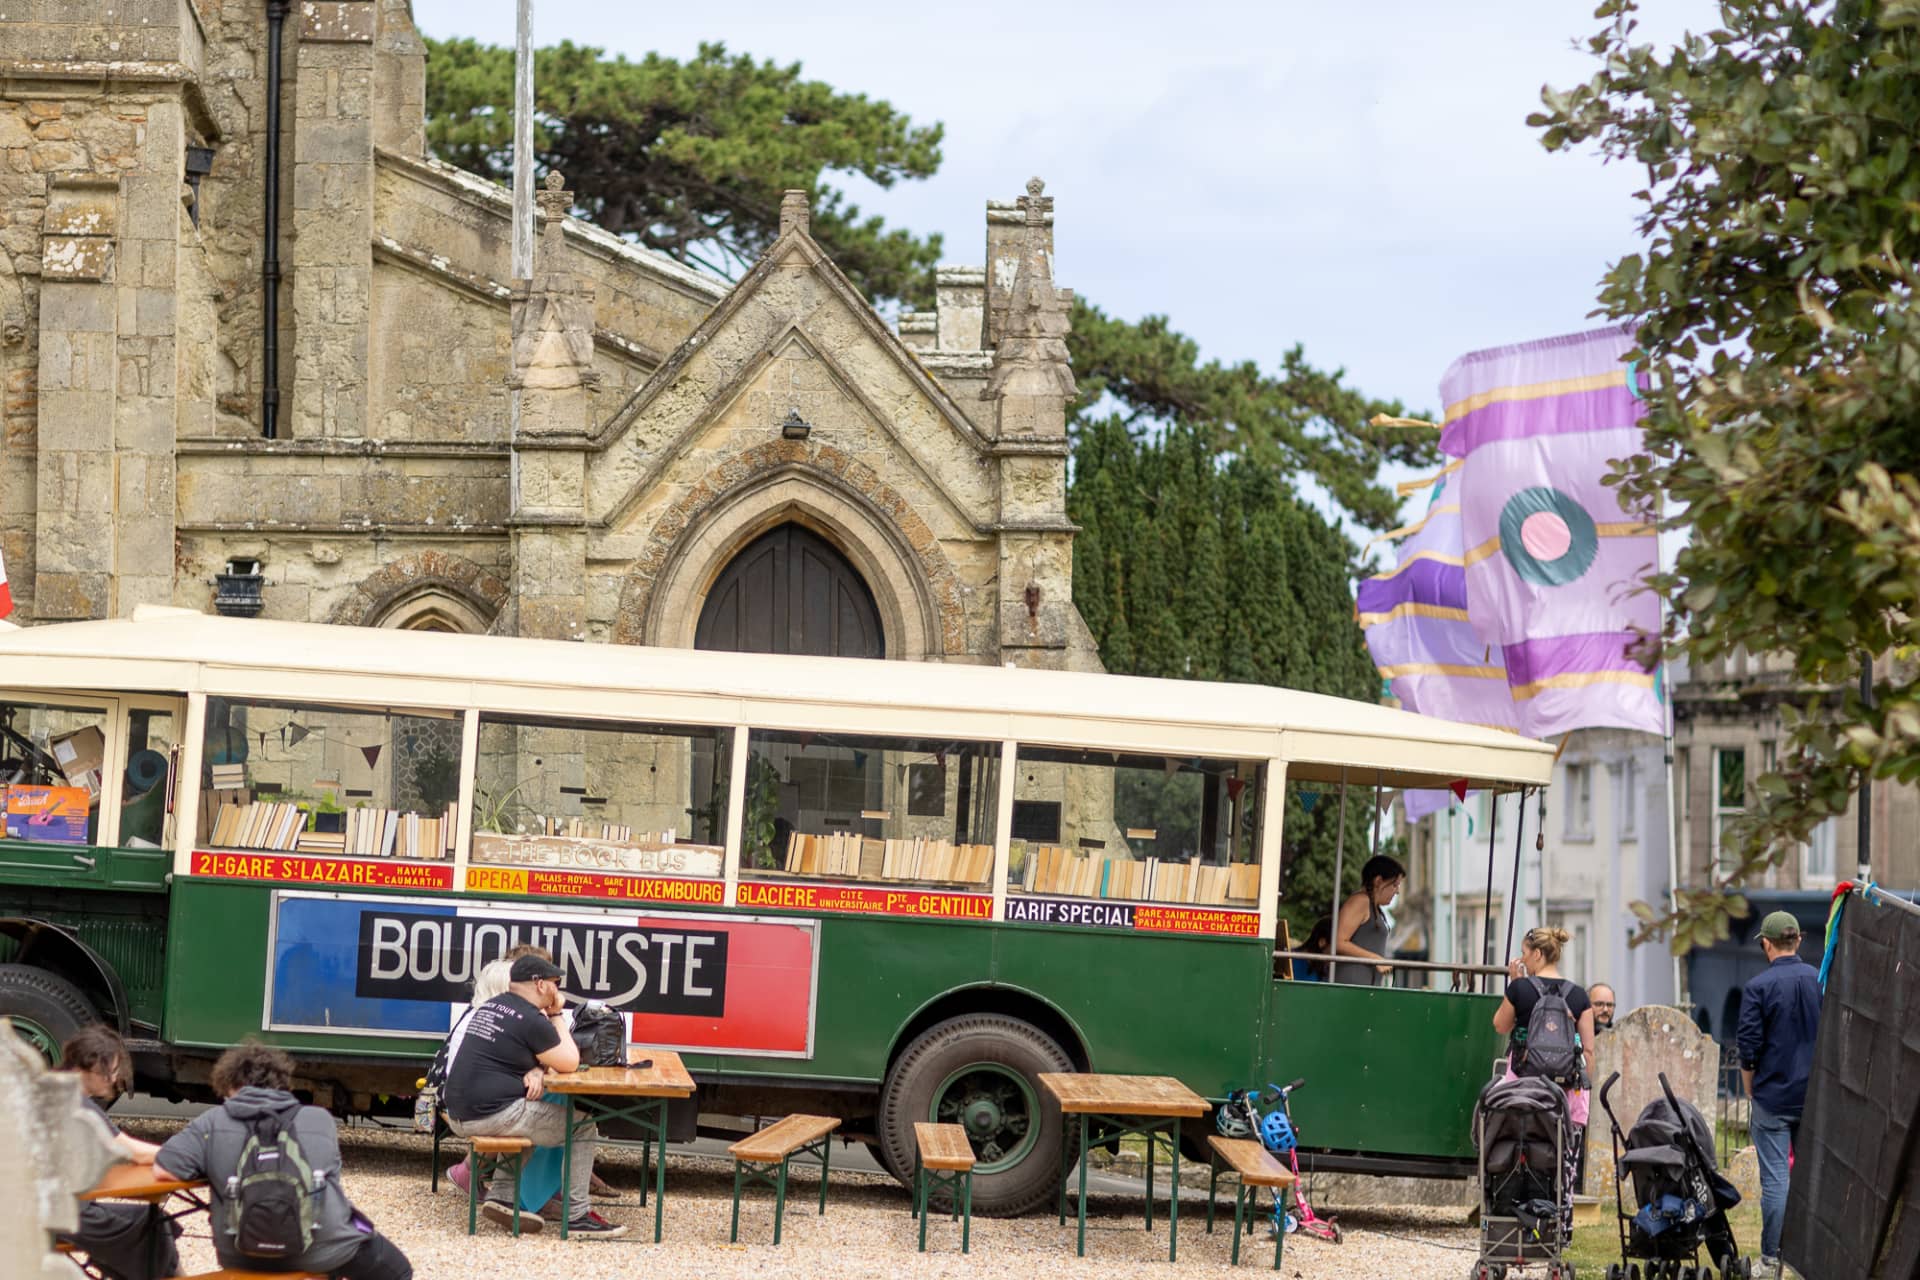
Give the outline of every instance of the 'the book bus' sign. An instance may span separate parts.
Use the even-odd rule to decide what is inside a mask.
[[[562,970],[562,990],[573,1000],[598,1000],[628,1016],[630,1042],[666,1048],[795,1057],[810,1056],[815,989],[816,923],[680,913],[650,916],[621,911],[491,903],[458,906],[442,900],[362,897],[283,891],[273,895],[267,1029],[424,1037],[445,1035],[454,1012],[470,1000],[475,974],[516,945],[546,947]]]

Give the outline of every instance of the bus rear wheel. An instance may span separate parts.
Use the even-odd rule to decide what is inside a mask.
[[[1029,1023],[1001,1015],[969,1014],[939,1023],[912,1041],[890,1069],[879,1097],[881,1154],[889,1170],[903,1182],[910,1182],[915,1163],[915,1122],[958,1123],[967,1129],[977,1161],[973,1178],[973,1209],[989,1216],[1017,1216],[1056,1199],[1062,1175],[1062,1124],[1058,1109],[1044,1106],[1038,1076],[1044,1072],[1072,1072],[1074,1064],[1059,1044]]]
[[[0,965],[0,1014],[11,1019],[16,1033],[53,1065],[59,1061],[62,1045],[81,1028],[99,1019],[90,1002],[78,988],[61,977],[38,968],[22,965]]]

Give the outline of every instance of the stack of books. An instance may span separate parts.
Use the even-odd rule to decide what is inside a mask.
[[[452,803],[437,817],[427,817],[417,813],[378,808],[359,808],[346,811],[342,832],[307,831],[308,810],[293,802],[257,802],[220,804],[208,841],[219,847],[358,857],[393,857],[422,860],[443,860],[452,858],[456,830]]]
[[[1078,854],[1059,846],[1034,846],[1027,851],[1019,886],[1027,892],[1061,895],[1209,905],[1255,901],[1258,892],[1259,868],[1254,862],[1207,866],[1198,856],[1183,861],[1154,858],[1139,859],[1096,852]]]
[[[961,844],[930,837],[897,838],[882,840],[848,833],[817,835],[795,832],[790,836],[783,867],[787,873],[852,878],[985,884],[992,874],[993,846],[989,844]]]
[[[552,817],[537,814],[531,824],[532,833],[547,837],[558,837],[637,845],[643,847],[663,847],[675,843],[677,834],[675,828],[661,832],[641,832],[636,840],[632,826],[604,823],[581,817]]]

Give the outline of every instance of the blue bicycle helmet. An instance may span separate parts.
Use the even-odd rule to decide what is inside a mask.
[[[1260,1133],[1263,1144],[1271,1153],[1282,1154],[1294,1150],[1296,1143],[1295,1133],[1284,1111],[1277,1109],[1265,1116],[1261,1123]]]
[[[1221,1136],[1231,1139],[1244,1139],[1253,1137],[1255,1131],[1247,1116],[1251,1109],[1247,1106],[1244,1090],[1231,1095],[1228,1101],[1216,1110],[1216,1128]]]

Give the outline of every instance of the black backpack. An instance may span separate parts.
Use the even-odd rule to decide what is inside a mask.
[[[1575,1020],[1558,981],[1551,985],[1537,978],[1530,978],[1538,993],[1526,1030],[1520,1053],[1512,1068],[1516,1076],[1545,1078],[1566,1089],[1585,1087],[1584,1064]]]
[[[281,1112],[247,1120],[248,1133],[234,1174],[226,1182],[230,1208],[228,1230],[239,1254],[257,1260],[285,1260],[299,1257],[312,1246],[316,1214],[315,1200],[324,1182],[325,1173],[313,1169]]]

